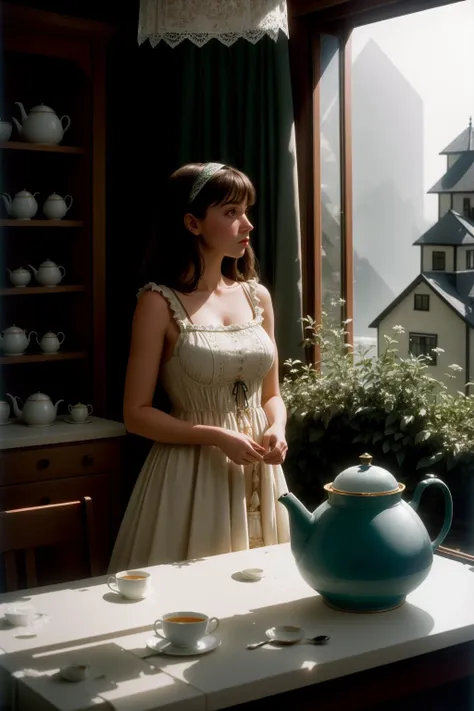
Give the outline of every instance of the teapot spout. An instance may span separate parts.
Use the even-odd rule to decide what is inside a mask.
[[[21,418],[22,414],[22,409],[21,411],[18,405],[17,399],[17,397],[7,393],[7,395],[12,401],[13,408],[15,416],[19,418]]]
[[[56,416],[57,412],[57,409],[59,404],[65,401],[62,399],[58,400],[54,405],[55,413]]]
[[[20,110],[22,124],[24,122],[27,117],[27,114],[23,105],[22,102],[14,102],[15,104],[19,106]],[[15,122],[18,128],[18,122],[14,119],[13,119]],[[21,130],[21,125],[20,128]]]
[[[21,135],[22,131],[22,124],[14,117],[12,117],[12,121],[13,121],[17,129],[19,134]]]
[[[297,560],[303,552],[305,544],[311,531],[312,523],[312,515],[297,498],[292,493],[288,492],[280,496],[278,500],[288,510],[290,522],[291,548]]]
[[[29,266],[35,275],[36,276],[38,271],[33,265],[29,264],[28,263],[28,268]]]

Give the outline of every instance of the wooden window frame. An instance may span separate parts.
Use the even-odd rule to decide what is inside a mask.
[[[420,294],[414,293],[414,310],[418,311],[422,311],[426,312],[430,310],[430,298],[429,294]]]
[[[431,353],[433,348],[437,348],[438,340],[437,334],[426,333],[416,332],[409,332],[409,353],[416,357],[422,355],[426,356],[430,356],[431,360],[427,364],[431,366],[437,366],[437,353]],[[434,346],[430,346],[429,352],[424,351],[423,353],[412,353],[411,348],[411,343],[414,338],[425,339],[434,339]]]
[[[466,270],[474,270],[474,249],[469,249],[467,250],[466,251]]]
[[[432,254],[432,271],[446,271],[446,251],[440,251],[442,250],[438,251],[433,251]],[[435,266],[435,262],[437,258],[438,259],[442,261],[443,265],[443,267]],[[441,257],[442,254],[442,259]]]

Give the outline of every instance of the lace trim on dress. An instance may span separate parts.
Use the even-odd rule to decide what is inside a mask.
[[[138,298],[146,291],[155,291],[160,293],[168,302],[175,320],[181,331],[188,329],[189,321],[186,314],[183,312],[183,308],[178,300],[169,287],[158,285],[154,282],[150,282],[138,290],[137,297]]]

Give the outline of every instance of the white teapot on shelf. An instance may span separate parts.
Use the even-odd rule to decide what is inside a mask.
[[[8,423],[10,419],[10,404],[4,400],[0,401],[0,425]]]
[[[8,216],[18,219],[28,220],[35,216],[38,209],[38,204],[35,198],[35,196],[40,193],[36,192],[33,194],[24,189],[14,195],[13,200],[9,193],[3,193],[2,196]]]
[[[33,333],[37,335],[35,331],[32,331],[27,335],[25,330],[24,330],[14,325],[5,329],[0,335],[0,342],[3,353],[8,356],[15,356],[22,355],[30,343],[30,339]]]
[[[12,131],[12,123],[0,118],[0,141],[7,142],[10,138]]]
[[[55,421],[57,414],[57,407],[63,400],[58,400],[54,405],[47,394],[38,392],[29,396],[26,400],[21,411],[18,405],[19,398],[8,393],[7,396],[11,398],[15,416],[19,418],[26,424],[30,426],[39,426],[43,427],[51,425]]]
[[[45,201],[42,208],[43,213],[49,220],[60,220],[67,214],[73,203],[73,199],[70,195],[66,195],[64,198],[53,192]]]
[[[52,109],[42,103],[32,108],[28,115],[21,101],[14,103],[19,106],[21,114],[21,123],[13,117],[13,120],[19,132],[20,136],[29,142],[43,144],[56,145],[60,143],[64,134],[70,126],[71,120],[69,116],[65,115],[60,119]],[[62,123],[65,119],[65,125]]]
[[[59,284],[66,274],[65,268],[60,265],[56,265],[52,260],[48,259],[41,263],[38,269],[37,269],[29,263],[28,265],[32,270],[38,283],[43,286],[53,287]]]
[[[39,342],[37,335],[36,337],[36,341],[43,352],[47,354],[52,354],[58,352],[61,346],[65,339],[64,332],[59,332],[56,334],[50,331],[43,335],[43,336]]]
[[[25,287],[30,282],[31,278],[31,273],[29,270],[22,267],[20,267],[14,270],[7,269],[11,283],[16,287]]]

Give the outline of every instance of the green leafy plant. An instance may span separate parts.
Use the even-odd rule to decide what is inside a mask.
[[[402,326],[395,326],[393,337],[385,337],[385,346],[378,355],[371,355],[371,348],[354,350],[344,343],[348,321],[335,328],[325,324],[317,325],[310,316],[303,319],[305,326],[305,346],[317,345],[320,356],[319,362],[307,365],[297,360],[286,360],[286,372],[282,385],[282,394],[288,410],[288,432],[289,454],[287,466],[303,488],[309,484],[316,487],[338,474],[342,467],[355,464],[359,455],[367,449],[378,463],[388,468],[402,480],[412,477],[418,479],[426,469],[447,473],[464,457],[474,452],[474,396],[459,392],[452,395],[445,384],[430,375],[429,356],[401,358],[398,353],[396,336],[405,332]],[[454,378],[459,366],[453,364],[445,376]],[[321,468],[315,482],[315,464]]]

